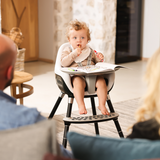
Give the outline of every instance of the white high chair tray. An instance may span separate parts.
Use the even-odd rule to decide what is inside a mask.
[[[63,67],[62,66],[61,71],[65,72],[69,74],[80,75],[95,75],[108,74],[112,73],[121,68],[126,68],[126,67],[119,65],[112,64],[103,62],[100,62],[95,65],[93,65],[78,67]]]
[[[95,93],[95,88],[92,86],[95,86],[97,75],[107,75],[115,72],[115,70],[109,69],[99,68],[101,67],[95,66],[86,66],[82,67],[67,67],[61,68],[61,71],[71,75],[81,75],[85,76],[85,78],[88,88],[88,93],[93,94],[91,93]]]
[[[96,75],[109,74],[114,72],[115,70],[103,68],[101,68],[98,66],[86,66],[82,67],[65,67],[61,68],[61,72],[62,71],[69,74],[74,75]]]

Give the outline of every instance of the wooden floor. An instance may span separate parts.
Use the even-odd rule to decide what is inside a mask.
[[[130,133],[127,131],[128,127],[134,124],[135,122],[134,118],[134,114],[136,110],[140,105],[139,103],[140,99],[138,98],[136,99],[134,99],[126,101],[120,102],[113,104],[113,106],[115,110],[119,115],[119,117],[118,119],[122,130],[125,137]],[[118,138],[119,136],[116,129],[114,122],[112,120],[110,121],[104,122],[100,122],[99,125],[99,131],[101,136],[113,137],[117,137]],[[95,133],[94,124],[90,124],[92,123],[88,124],[71,124],[70,127],[69,131],[74,131],[82,134],[89,135],[95,135]],[[55,119],[57,122],[57,138],[59,143],[62,144],[63,135],[64,129],[64,124],[63,119],[65,116],[65,114],[60,114],[62,115],[55,115],[53,119]],[[75,116],[80,116],[78,113],[78,111],[74,111],[73,113],[72,111],[72,117]],[[88,115],[92,115],[91,109],[87,109],[88,113]],[[97,109],[97,113],[100,114],[102,113]],[[70,149],[69,145],[68,144],[67,148]]]

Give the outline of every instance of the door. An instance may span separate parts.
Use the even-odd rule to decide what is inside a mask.
[[[25,57],[25,61],[33,61],[38,60],[38,51],[39,53],[38,46],[38,0],[1,0],[1,6],[2,26],[2,31],[8,31],[12,29],[14,27],[18,27],[20,28],[23,35],[24,35],[24,39],[21,45],[20,44],[20,48],[26,48]]]
[[[123,63],[128,62],[135,61],[140,59],[140,40],[141,36],[140,32],[141,26],[141,0],[125,0],[121,1],[117,1],[117,19],[116,38],[116,60],[115,58],[116,63]]]

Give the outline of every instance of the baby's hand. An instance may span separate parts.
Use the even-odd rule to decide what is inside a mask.
[[[76,50],[78,54],[78,56],[82,53],[81,48],[76,48]]]
[[[96,52],[96,56],[102,61],[104,60],[104,57],[102,53],[94,51]]]

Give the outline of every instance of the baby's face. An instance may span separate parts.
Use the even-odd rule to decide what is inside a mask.
[[[70,44],[71,44],[74,49],[78,48],[79,46],[82,50],[83,49],[85,48],[87,43],[88,43],[87,32],[85,29],[79,30],[77,31],[73,29],[74,30],[70,30],[69,35],[69,39],[68,40]]]

